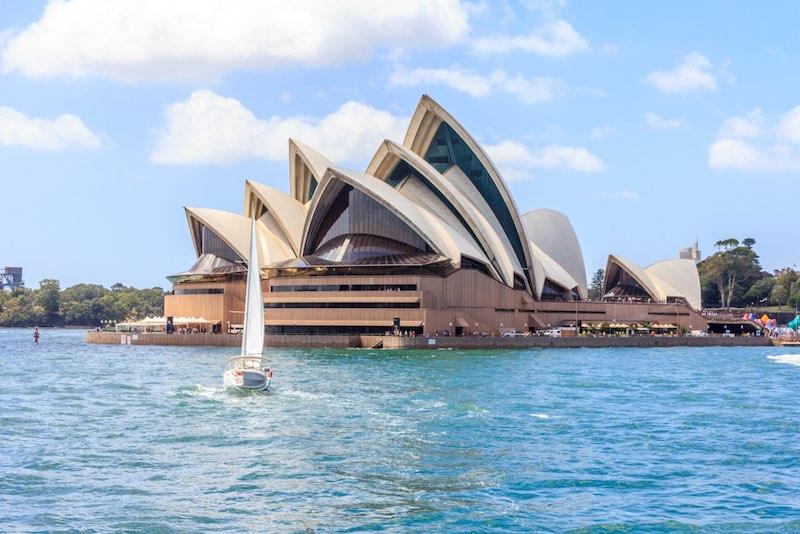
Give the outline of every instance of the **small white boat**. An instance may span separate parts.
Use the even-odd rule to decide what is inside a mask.
[[[251,222],[250,248],[249,252],[247,281],[245,299],[245,313],[244,317],[241,355],[230,359],[228,368],[223,373],[223,382],[225,386],[244,391],[262,391],[268,389],[272,376],[272,370],[265,366],[263,356],[264,334],[264,312],[256,236],[255,218]]]
[[[242,356],[230,359],[230,365],[228,369],[223,372],[223,382],[226,387],[238,389],[244,391],[262,391],[268,388],[272,377],[272,373],[271,369],[264,367],[262,357],[257,357]]]

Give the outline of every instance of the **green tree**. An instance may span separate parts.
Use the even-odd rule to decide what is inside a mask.
[[[754,283],[746,292],[743,298],[748,304],[756,304],[769,302],[771,298],[771,293],[775,283],[775,278],[771,276],[765,276]]]
[[[40,288],[34,291],[22,287],[12,292],[0,291],[0,326],[66,325],[95,326],[106,320],[119,321],[129,318],[140,319],[147,315],[163,315],[163,292],[161,288],[138,289],[117,284],[110,290],[95,284],[78,284],[59,291],[59,281],[50,279],[40,281]]]
[[[44,324],[51,325],[55,325],[60,324],[61,320],[60,309],[60,284],[58,280],[50,279],[45,279],[39,282],[39,288],[35,293],[35,302],[43,309],[43,318]]]
[[[756,243],[756,240],[750,237],[746,238],[742,241],[742,245],[750,249],[753,249]]]
[[[3,306],[3,310],[0,314],[0,325],[7,326],[21,327],[32,326],[43,324],[44,313],[43,308],[34,302],[34,295],[33,291],[27,288],[22,287],[14,290],[5,300]]]
[[[795,281],[792,285],[789,294],[787,305],[790,308],[796,308],[800,307],[800,281]]]
[[[702,285],[706,288],[704,292],[704,297],[712,297],[716,293],[716,298],[712,301],[706,301],[706,305],[718,304],[722,307],[729,308],[734,305],[740,305],[745,304],[745,294],[754,283],[767,275],[762,272],[759,258],[754,249],[747,247],[734,238],[718,241],[715,245],[719,251],[701,262],[698,266]]]
[[[717,241],[714,246],[722,251],[726,251],[730,250],[739,246],[740,244],[738,240],[734,238],[730,238],[718,241]]]
[[[790,296],[789,289],[782,284],[776,283],[773,288],[770,295],[770,300],[771,304],[779,306],[784,306],[788,301]]]
[[[100,285],[92,284],[77,284],[65,289],[62,293],[62,313],[65,324],[76,325],[98,325],[102,319],[106,318],[107,313],[104,313],[104,306],[100,299],[105,295],[109,293],[109,290]]]
[[[593,300],[601,300],[603,296],[603,285],[605,272],[603,268],[596,270],[591,279],[590,287],[588,293],[589,298]]]

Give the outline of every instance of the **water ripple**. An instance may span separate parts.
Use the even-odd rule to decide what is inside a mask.
[[[558,532],[767,532],[800,530],[800,368],[800,354],[777,348],[472,351],[270,350],[277,377],[266,395],[240,395],[221,388],[221,370],[232,349],[84,345],[81,332],[45,330],[42,345],[34,346],[27,331],[0,330],[0,531],[227,531]]]

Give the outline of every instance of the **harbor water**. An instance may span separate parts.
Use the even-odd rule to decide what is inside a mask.
[[[243,395],[222,389],[222,370],[236,348],[87,345],[80,331],[43,329],[41,344],[34,345],[31,330],[0,330],[0,531],[237,531],[558,532],[576,530],[612,532],[665,531],[751,532],[800,531],[800,348],[567,349],[510,351],[269,349],[268,353],[275,375],[268,393]]]

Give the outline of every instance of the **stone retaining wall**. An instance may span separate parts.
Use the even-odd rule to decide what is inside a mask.
[[[509,337],[505,338],[479,337],[450,337],[428,338],[385,337],[383,347],[401,349],[420,348],[448,348],[471,349],[516,348],[598,348],[631,347],[645,348],[656,347],[698,347],[721,346],[771,346],[771,340],[763,337],[656,337],[645,336],[624,337]]]
[[[654,347],[761,346],[771,346],[771,340],[763,337],[606,337],[564,337],[560,338],[540,337],[442,337],[435,338],[415,337],[327,335],[266,335],[264,344],[269,347],[326,347],[337,348],[360,347],[371,348],[382,342],[384,349],[426,349],[446,348],[467,349],[580,348],[633,347],[645,348]],[[86,338],[87,343],[112,344],[190,346],[224,346],[237,347],[241,345],[241,334],[176,334],[170,335],[155,333],[128,334],[124,333],[87,331]]]

